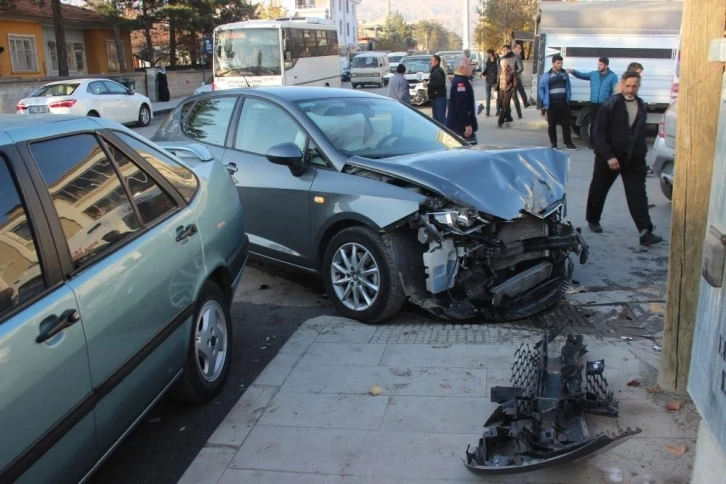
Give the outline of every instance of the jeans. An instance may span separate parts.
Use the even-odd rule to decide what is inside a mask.
[[[432,114],[433,119],[441,124],[446,125],[446,116],[447,98],[444,96],[431,100]]]
[[[548,130],[549,137],[552,144],[557,144],[557,125],[562,125],[563,139],[565,145],[571,145],[572,143],[570,125],[570,113],[569,106],[563,103],[561,104],[551,104],[551,105],[547,112]]]

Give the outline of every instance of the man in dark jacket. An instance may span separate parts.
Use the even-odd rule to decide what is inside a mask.
[[[507,60],[515,75],[519,76],[523,71],[523,66],[521,58],[517,55],[513,53],[510,45],[505,45],[502,49],[502,58]],[[518,97],[516,91],[515,91],[512,96],[519,119],[522,119],[522,111]],[[508,121],[512,121],[511,117]],[[499,106],[501,109],[501,102]]]
[[[472,67],[468,58],[461,56],[458,60],[453,78],[451,82],[450,93],[447,111],[447,127],[473,144],[477,143],[476,138],[474,133],[478,130],[478,125],[476,117],[474,99],[474,93],[469,79],[472,74]]]
[[[446,106],[447,102],[446,83],[446,74],[440,65],[441,61],[440,55],[433,55],[430,62],[431,66],[430,74],[427,87],[428,95],[432,108],[432,115],[433,119],[442,124],[446,125]]]
[[[490,117],[490,107],[492,94],[492,90],[497,91],[497,86],[499,74],[499,59],[494,50],[489,48],[487,51],[488,57],[480,77],[485,80],[486,86],[486,116]],[[500,115],[499,103],[497,103],[497,108],[496,115]],[[481,104],[478,111],[481,112]]]
[[[648,246],[661,242],[663,238],[653,234],[653,227],[649,214],[647,195],[645,186],[647,145],[646,140],[646,127],[647,111],[643,102],[637,95],[640,84],[640,76],[635,72],[626,72],[622,79],[622,93],[612,96],[600,107],[593,132],[595,144],[595,158],[593,176],[589,191],[586,213],[586,219],[591,230],[596,233],[603,232],[600,220],[608,192],[618,175],[622,176],[628,207],[640,235],[640,245]]]

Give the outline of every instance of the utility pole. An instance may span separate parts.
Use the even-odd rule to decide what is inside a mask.
[[[671,221],[669,275],[667,303],[659,381],[661,386],[669,390],[685,392],[687,387],[702,265],[702,248],[707,220],[720,102],[720,93],[723,69],[719,64],[708,62],[709,47],[712,39],[723,37],[725,0],[690,0],[683,2],[681,41],[680,89],[677,126],[675,176]]]
[[[462,50],[470,48],[470,17],[469,0],[463,0],[463,13],[462,46]]]

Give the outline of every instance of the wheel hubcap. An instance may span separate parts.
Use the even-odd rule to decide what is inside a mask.
[[[355,243],[349,243],[340,247],[335,254],[331,267],[331,278],[336,295],[341,302],[348,308],[355,311],[363,311],[369,309],[374,303],[380,291],[380,273],[379,268],[372,254],[364,247]]]
[[[228,344],[225,316],[223,310],[216,301],[208,301],[202,309],[196,322],[195,331],[196,361],[199,372],[206,381],[212,382],[218,378],[225,364]]]
[[[150,120],[150,114],[148,109],[142,109],[142,113],[141,116],[143,123],[147,124]]]

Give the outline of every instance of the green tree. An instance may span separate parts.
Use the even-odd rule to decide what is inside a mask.
[[[396,11],[386,18],[380,43],[382,50],[406,50],[413,49],[416,45],[416,41],[413,37],[413,26],[406,22],[400,12]]]
[[[121,30],[131,30],[135,27],[135,23],[124,15],[125,9],[125,5],[123,1],[119,0],[86,0],[88,6],[102,16],[107,24],[112,26],[113,35],[116,51],[118,55],[120,72],[127,72],[126,58],[120,34]]]
[[[474,33],[474,39],[480,50],[491,48],[497,49],[505,44],[511,44],[513,40],[513,34],[515,30],[534,30],[534,17],[537,11],[538,0],[481,0],[481,4],[477,9],[479,16],[479,22]]]
[[[266,6],[261,2],[257,7],[257,14],[258,18],[263,19],[269,19],[273,20],[279,18],[284,18],[290,16],[287,8],[280,6]]]

